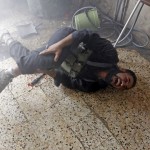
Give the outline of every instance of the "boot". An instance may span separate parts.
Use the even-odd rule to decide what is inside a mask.
[[[8,72],[7,72],[4,70],[0,70],[0,93],[4,90],[7,85],[12,81],[13,77],[13,75]]]

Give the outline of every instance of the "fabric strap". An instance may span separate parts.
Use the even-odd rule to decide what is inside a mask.
[[[109,68],[115,66],[116,66],[116,64],[102,63],[97,62],[87,61],[86,64],[91,66],[105,68]]]

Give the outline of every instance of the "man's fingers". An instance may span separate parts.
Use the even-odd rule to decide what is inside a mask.
[[[54,60],[56,63],[58,61],[58,57],[59,56],[55,55]]]
[[[44,50],[43,51],[39,53],[39,55],[43,55],[48,53],[48,49]]]
[[[57,62],[59,58],[60,54],[61,53],[56,53],[54,59],[55,62]]]
[[[53,53],[55,54],[54,61],[57,62],[61,54],[61,49],[56,51],[54,48],[53,50],[48,48],[49,49],[46,49],[39,53],[39,55],[44,55],[48,54]]]
[[[44,55],[52,53],[54,53],[48,49],[46,49],[39,53],[40,55]]]

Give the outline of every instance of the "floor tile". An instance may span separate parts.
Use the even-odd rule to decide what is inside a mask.
[[[71,126],[72,129],[76,135],[80,140],[86,148],[91,150],[93,149],[97,149],[97,147],[102,147],[102,142],[103,142],[110,138],[110,137],[113,138],[113,136],[103,123],[100,119],[95,116],[95,114],[91,114],[91,113],[89,114],[80,120],[77,125]]]
[[[50,107],[57,102],[57,97],[55,100],[55,97],[48,97],[44,94],[43,90],[39,87],[35,87],[37,88],[32,89],[30,92],[26,93],[23,95],[17,98],[17,100],[21,108],[24,112],[28,119],[29,120],[33,120],[37,118],[43,113],[44,113],[46,109]]]
[[[54,107],[48,109],[47,110],[44,115],[44,113],[43,113],[41,118],[36,119],[38,120],[32,121],[31,122],[31,126],[35,132],[39,137],[42,142],[44,143],[48,143],[49,145],[49,149],[52,150],[63,150],[61,149],[70,150],[68,149],[77,150],[82,150],[84,149],[82,145],[78,139],[75,136],[71,130],[70,130],[65,122],[57,111],[58,110]]]
[[[18,124],[24,122],[28,121],[27,120],[26,116],[25,115],[14,97],[13,96],[9,91],[6,90],[0,94],[1,103],[0,104],[0,108],[2,113],[6,118],[9,122],[9,123],[14,124]]]
[[[89,113],[90,113],[90,110],[83,100],[83,99],[77,96],[78,97],[69,97],[69,96],[65,98],[57,103],[56,106],[58,110],[58,111],[66,122],[67,122],[68,126],[72,126]]]
[[[66,98],[66,96],[62,88],[61,89],[61,85],[60,87],[56,87],[54,84],[54,82],[52,78],[47,78],[47,82],[43,83],[41,86],[41,88],[43,91],[47,96],[47,97],[52,98],[54,98],[59,101],[60,100],[64,98],[65,96]]]
[[[114,137],[111,137],[109,138],[105,141],[102,143],[103,147],[107,150],[124,150],[124,148],[118,143]]]
[[[145,142],[140,141],[140,146],[136,143],[134,137],[137,132],[137,137],[141,135],[139,129],[137,129],[137,126],[139,126],[147,131],[150,131],[149,130],[150,112],[148,105],[149,107],[149,101],[147,101],[147,97],[141,92],[141,93],[130,91],[117,93],[113,92],[113,93],[105,91],[106,92],[102,91],[102,93],[100,92],[96,95],[89,94],[85,96],[85,101],[90,108],[101,118],[103,119],[104,123],[109,129],[113,134],[118,141],[126,148],[124,149],[138,149],[141,145],[143,149],[145,149],[149,146],[143,143]],[[148,142],[147,137],[143,131],[143,135],[140,138],[144,140],[146,142]],[[128,98],[132,96],[132,99]],[[126,95],[126,100],[125,98]]]

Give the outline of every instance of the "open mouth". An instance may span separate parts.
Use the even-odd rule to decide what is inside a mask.
[[[113,80],[113,84],[116,84],[114,85],[118,84],[119,80],[119,79],[116,75]],[[119,82],[119,84],[120,84],[120,83]]]
[[[116,76],[114,79],[114,84],[117,84],[118,80],[118,78]]]
[[[113,80],[113,85],[117,86],[121,86],[122,84],[122,80],[117,76],[115,76]]]

